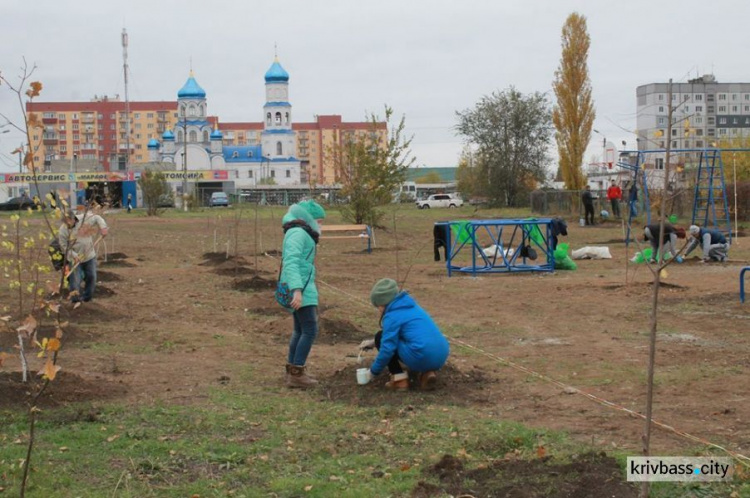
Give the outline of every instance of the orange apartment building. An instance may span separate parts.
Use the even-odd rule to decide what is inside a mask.
[[[96,97],[89,102],[34,102],[27,104],[27,113],[38,113],[44,126],[43,130],[37,129],[32,132],[32,147],[35,152],[35,163],[49,167],[52,160],[71,160],[75,157],[90,164],[93,159],[102,171],[122,171],[126,169],[125,161],[128,141],[126,103],[116,98]],[[295,135],[297,154],[301,162],[303,182],[321,185],[331,185],[336,183],[335,169],[329,153],[334,143],[361,137],[372,129],[371,122],[343,122],[341,115],[319,115],[314,122],[291,124]],[[178,119],[177,101],[134,101],[129,104],[132,126],[129,139],[132,164],[149,162],[148,143],[151,139],[160,139],[166,130],[173,130]],[[259,145],[263,122],[219,122],[219,128],[223,134],[223,145]],[[386,122],[379,122],[376,127],[383,144],[387,134]],[[209,117],[209,121],[215,124],[217,117]]]
[[[26,113],[36,113],[44,126],[44,130],[38,129],[32,131],[31,142],[36,164],[43,164],[48,168],[52,160],[68,159],[95,160],[103,171],[126,170],[125,159],[129,140],[132,163],[148,162],[147,144],[151,138],[160,138],[165,130],[173,128],[177,118],[177,101],[130,102],[129,106],[132,126],[129,139],[127,135],[127,120],[126,103],[116,98],[105,97],[96,97],[89,102],[33,102],[26,105]]]
[[[336,175],[333,162],[330,157],[330,151],[334,144],[361,137],[372,129],[372,122],[343,122],[341,115],[318,115],[315,122],[307,123],[293,123],[292,128],[295,133],[297,154],[300,160],[303,173],[303,183],[310,183],[320,185],[331,185],[336,183]],[[259,122],[243,122],[227,123],[219,122],[219,128],[223,134],[224,145],[256,145],[260,143],[260,134],[263,129],[263,124]],[[388,130],[385,122],[378,122],[376,128],[383,144]]]

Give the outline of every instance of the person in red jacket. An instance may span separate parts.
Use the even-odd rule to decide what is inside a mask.
[[[610,200],[612,208],[612,215],[620,219],[620,214],[619,203],[622,197],[622,191],[620,187],[616,185],[615,179],[613,179],[610,186],[607,191],[607,196],[608,200]]]

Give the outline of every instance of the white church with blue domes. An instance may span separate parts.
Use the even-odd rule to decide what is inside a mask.
[[[163,133],[161,142],[153,138],[148,144],[149,161],[174,164],[173,170],[204,171],[209,170],[226,171],[228,176],[225,181],[233,183],[235,188],[251,187],[264,183],[280,185],[299,185],[301,181],[300,161],[296,154],[295,135],[292,129],[292,107],[289,101],[289,75],[276,58],[265,75],[266,101],[263,107],[264,120],[259,145],[239,146],[223,146],[223,137],[217,122],[212,123],[208,118],[206,92],[197,82],[192,71],[184,86],[178,92],[177,111],[178,117],[174,130],[168,130]]]

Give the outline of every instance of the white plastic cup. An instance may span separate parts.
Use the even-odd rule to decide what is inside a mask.
[[[584,218],[580,218],[579,221],[579,225],[583,227],[586,223]]]
[[[368,376],[369,368],[359,368],[356,372],[357,383],[360,385],[364,385],[368,383]]]

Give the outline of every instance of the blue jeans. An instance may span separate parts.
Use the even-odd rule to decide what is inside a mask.
[[[97,266],[96,258],[95,257],[88,261],[80,263],[76,269],[69,275],[69,288],[71,292],[78,291],[78,295],[72,298],[72,302],[83,301],[90,301],[93,297],[96,284]],[[85,288],[81,290],[82,278],[85,283]]]
[[[309,353],[318,333],[318,318],[317,305],[303,307],[293,312],[294,330],[289,344],[288,363],[298,366],[305,366]]]

